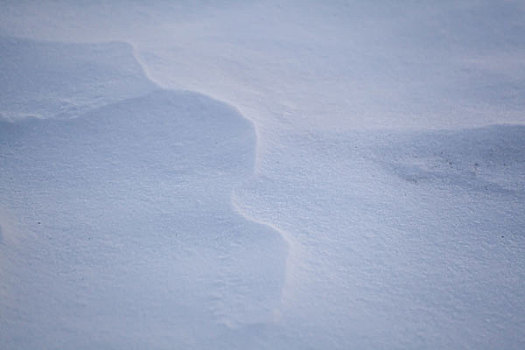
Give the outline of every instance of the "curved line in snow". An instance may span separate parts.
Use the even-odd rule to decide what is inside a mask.
[[[288,250],[285,262],[284,281],[281,291],[281,295],[280,306],[284,304],[291,298],[291,294],[293,290],[292,284],[294,280],[295,270],[300,252],[299,246],[288,232],[271,223],[260,220],[248,214],[240,203],[241,202],[235,193],[235,191],[232,191],[231,198],[232,207],[237,213],[247,220],[269,228],[277,232],[281,237],[287,246]]]
[[[293,288],[291,286],[293,279],[294,269],[297,264],[299,252],[298,246],[290,234],[271,223],[265,222],[247,214],[242,205],[240,199],[235,195],[235,187],[230,196],[233,209],[241,216],[248,221],[270,228],[279,234],[288,247],[288,250],[285,262],[284,281],[281,293],[281,307],[291,296],[290,294]],[[228,103],[197,91],[192,91],[227,105],[233,109],[243,118],[248,121],[252,125],[255,135],[255,142],[254,163],[253,175],[255,175],[258,168],[260,134],[259,130],[253,120],[247,117],[236,107],[230,103]],[[150,73],[147,65],[140,57],[137,46],[130,42],[125,42],[131,46],[133,56],[140,67],[145,77],[160,88],[172,90],[154,79]],[[276,310],[276,321],[280,316],[280,310]]]

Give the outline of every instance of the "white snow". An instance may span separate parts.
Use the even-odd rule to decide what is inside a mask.
[[[517,349],[525,347],[525,113],[525,4],[520,1],[361,2],[357,1],[158,1],[146,2],[5,1],[0,6],[0,349],[273,349],[428,348]]]

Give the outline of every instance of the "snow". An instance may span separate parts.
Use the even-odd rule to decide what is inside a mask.
[[[3,37],[0,41],[0,49],[2,53],[1,99],[1,117],[5,120],[16,120],[28,117],[47,118],[70,118],[84,113],[91,109],[127,98],[140,96],[155,88],[155,85],[140,73],[140,66],[133,57],[131,46],[123,43],[114,43],[110,45],[101,44],[89,46],[43,42]]]
[[[5,2],[0,5],[0,340],[1,349],[130,349],[192,349],[523,348],[525,315],[525,124],[525,5],[519,1],[367,2],[331,1],[268,1],[152,2]]]
[[[76,323],[95,322],[90,327],[104,343],[114,346],[127,337],[134,343],[144,341],[141,334],[135,339],[127,333],[148,323],[160,339],[173,326],[182,334],[204,325],[202,337],[216,333],[218,325],[234,327],[238,324],[269,321],[279,303],[285,247],[275,232],[245,219],[234,211],[230,203],[231,187],[252,171],[254,136],[252,125],[230,107],[197,94],[157,90],[142,97],[128,99],[96,109],[74,120],[27,120],[21,123],[2,123],[2,142],[4,171],[2,176],[4,203],[13,203],[21,193],[29,193],[31,197],[16,208],[36,232],[35,237],[26,237],[27,255],[23,258],[30,267],[17,271],[27,278],[27,284],[12,286],[9,296],[29,310],[40,310],[29,315],[26,322],[40,341],[57,330],[78,331]],[[27,339],[16,346],[37,347],[18,317],[12,315],[6,330],[13,336]],[[91,333],[61,341],[60,346],[78,348],[93,346]],[[123,316],[127,319],[126,326],[112,328]],[[112,329],[110,338],[101,333]],[[159,338],[151,344],[163,344]],[[256,271],[249,266],[260,266]]]

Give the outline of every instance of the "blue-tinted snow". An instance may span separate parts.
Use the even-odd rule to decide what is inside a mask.
[[[142,74],[140,66],[133,57],[131,46],[123,43],[103,44],[86,46],[74,44],[62,44],[10,38],[0,38],[0,49],[2,61],[2,73],[0,77],[0,118],[7,120],[15,120],[29,117],[44,118],[67,118],[76,117],[90,109],[123,99],[142,95],[156,87]]]
[[[83,4],[59,1],[46,3],[6,2],[1,5],[0,113],[0,338],[7,349],[60,348],[228,348],[244,349],[453,348],[523,348],[525,340],[521,325],[525,323],[524,263],[525,191],[524,65],[525,7],[521,1],[367,2],[257,2],[215,1],[203,3],[157,1],[146,4],[120,2]]]
[[[187,348],[196,340],[183,338],[192,332],[207,345],[207,338],[219,338],[226,329],[273,321],[280,306],[286,246],[277,232],[265,226],[247,220],[236,212],[229,198],[234,187],[253,172],[255,135],[252,124],[230,107],[199,94],[157,90],[140,97],[130,98],[97,108],[77,118],[64,120],[30,118],[15,122],[3,121],[0,126],[2,161],[2,202],[23,221],[28,234],[21,234],[20,246],[3,245],[2,253],[22,264],[3,272],[5,295],[2,302],[3,338],[8,347],[60,347],[73,348],[134,346],[167,346],[174,338]],[[23,282],[7,283],[15,272]],[[139,331],[143,326],[152,329],[154,333],[146,334]],[[92,45],[84,45],[86,61]],[[11,256],[13,249],[21,250]]]

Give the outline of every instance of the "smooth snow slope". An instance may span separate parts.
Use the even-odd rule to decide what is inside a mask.
[[[77,116],[90,109],[126,98],[140,96],[156,87],[140,73],[141,68],[133,58],[131,46],[121,43],[114,43],[110,45],[92,45],[87,48],[82,45],[39,42],[12,38],[0,38],[0,51],[2,55],[2,73],[0,77],[0,119],[15,120],[28,117],[47,118],[68,118]]]
[[[274,321],[280,305],[286,247],[278,233],[266,227],[246,220],[235,212],[230,199],[233,187],[253,172],[255,135],[251,124],[231,108],[204,96],[186,92],[171,92],[158,89],[143,96],[110,103],[71,120],[40,120],[32,118],[16,122],[0,122],[0,147],[2,156],[1,201],[24,225],[17,243],[5,242],[0,253],[13,266],[2,272],[2,343],[9,348],[102,348],[137,347],[170,348],[175,341],[178,347],[203,347],[221,339],[228,329]],[[91,55],[98,57],[99,45],[81,45],[86,61]],[[31,56],[36,57],[47,52],[33,43]],[[108,52],[121,49],[121,44],[109,44],[105,47]],[[7,227],[2,229],[4,236],[16,235]],[[17,59],[20,70],[23,63],[23,55]]]
[[[468,127],[507,122],[523,122],[525,67],[525,6],[523,1],[449,0],[434,2],[378,0],[374,1],[323,1],[221,0],[201,2],[159,0],[146,4],[123,1],[93,1],[88,4],[61,0],[52,2],[6,1],[3,7],[0,34],[44,40],[75,42],[125,41],[134,45],[138,57],[154,80],[165,87],[196,90],[234,105],[256,124],[263,143],[270,142],[275,129],[345,129],[409,127],[414,128],[437,128]]]
[[[480,129],[440,132],[348,132],[341,134],[313,133],[308,136],[289,137],[284,147],[290,152],[274,154],[277,165],[235,192],[236,200],[242,203],[246,214],[263,222],[270,222],[293,237],[289,270],[294,272],[285,283],[282,327],[305,343],[298,347],[374,348],[519,348],[523,342],[522,326],[525,316],[523,283],[525,276],[523,265],[525,214],[525,126],[494,126]]]
[[[1,285],[0,337],[11,348],[262,348],[271,349],[426,348],[524,348],[525,339],[524,249],[525,123],[525,7],[523,1],[442,1],[438,2],[346,1],[264,1],[235,1],[69,2],[5,1],[0,6],[2,104],[1,127]],[[54,119],[45,121],[21,119],[30,116]]]

